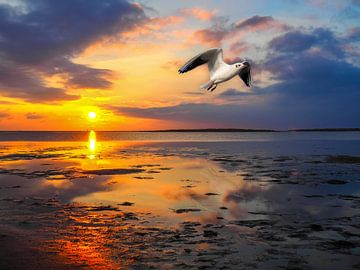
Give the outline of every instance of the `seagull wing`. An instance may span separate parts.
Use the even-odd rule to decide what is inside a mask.
[[[249,64],[248,66],[244,68],[240,71],[239,76],[244,82],[248,87],[250,87],[252,82],[251,71],[251,67]]]
[[[214,48],[216,49],[211,49],[200,54],[196,56],[191,59],[179,69],[179,73],[184,73],[189,71],[197,67],[206,63],[208,63],[208,67],[210,72],[212,72],[212,70],[217,68],[222,62],[223,64],[222,53],[222,49],[220,48]]]
[[[214,52],[213,57],[209,60],[208,64],[208,68],[210,73],[213,74],[213,72],[217,70],[220,66],[224,64],[223,57],[223,50],[221,48],[217,48],[219,49],[216,49],[216,52]]]

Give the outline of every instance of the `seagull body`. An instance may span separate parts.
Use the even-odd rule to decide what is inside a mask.
[[[249,62],[247,61],[238,62],[234,64],[228,64],[224,62],[223,57],[223,52],[221,48],[215,48],[206,51],[196,56],[191,59],[179,69],[179,73],[184,73],[189,71],[201,65],[207,63],[210,75],[210,79],[207,83],[203,84],[200,88],[209,90],[210,91],[214,91],[218,84],[227,81],[231,79],[237,75],[241,76],[240,77],[249,88],[251,84],[251,68]]]

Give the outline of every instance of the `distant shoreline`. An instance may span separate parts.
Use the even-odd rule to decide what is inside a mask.
[[[145,132],[150,132],[154,133],[159,132],[159,133],[166,132],[355,132],[359,132],[360,128],[325,128],[303,129],[295,129],[283,130],[261,129],[248,129],[226,128],[207,128],[205,129],[177,129],[155,130],[145,130],[123,131],[96,131],[99,132],[140,132],[138,133]],[[67,133],[80,132],[87,132],[90,130],[74,131],[50,131],[52,130],[47,131],[15,130],[0,130],[0,133],[13,132],[22,132],[27,133],[36,132]]]
[[[309,132],[314,131],[318,132],[341,131],[360,131],[360,128],[336,128],[304,129],[299,129],[283,130],[261,129],[231,129],[233,128],[225,129],[221,129],[211,128],[209,129],[177,129],[163,130],[145,131],[142,132]]]

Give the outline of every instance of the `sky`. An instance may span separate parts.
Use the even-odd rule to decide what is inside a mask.
[[[185,0],[181,1],[155,0],[134,1],[124,0],[0,0],[0,130],[148,130],[194,128],[234,128],[279,129],[349,127],[360,127],[360,0],[278,0],[274,1],[256,0],[251,1],[233,0]],[[206,65],[181,75],[177,72],[181,65],[198,53],[214,47],[222,47],[226,61],[232,63],[245,59],[252,65],[253,86],[248,89],[238,77],[219,85],[215,91],[210,93],[198,88],[209,79]],[[88,112],[96,112],[96,119],[89,119]]]

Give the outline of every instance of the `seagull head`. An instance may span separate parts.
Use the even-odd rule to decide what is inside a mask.
[[[236,63],[235,64],[235,68],[240,71],[241,70],[245,68],[251,67],[250,66],[250,65],[248,61],[246,60],[244,60],[244,61]]]

